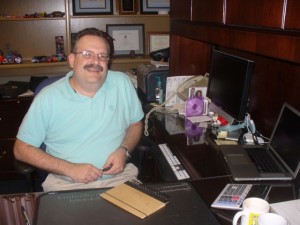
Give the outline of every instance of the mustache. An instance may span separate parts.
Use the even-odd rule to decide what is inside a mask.
[[[88,64],[84,66],[84,69],[94,69],[100,72],[102,72],[104,70],[102,66],[100,65],[90,64]]]

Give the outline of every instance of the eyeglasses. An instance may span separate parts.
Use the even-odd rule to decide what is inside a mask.
[[[85,50],[84,51],[78,52],[74,52],[74,54],[78,54],[82,55],[83,58],[88,59],[94,59],[96,57],[101,61],[105,61],[105,62],[109,60],[110,56],[109,58],[109,55],[105,54],[97,54],[91,51]]]

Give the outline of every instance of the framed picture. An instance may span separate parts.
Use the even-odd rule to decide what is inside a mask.
[[[138,0],[116,0],[116,8],[119,14],[122,15],[133,15],[137,14],[138,10]]]
[[[114,55],[117,56],[128,56],[132,55],[133,52],[135,56],[136,55],[144,55],[145,53],[144,30],[144,24],[107,24],[106,27],[106,32],[114,39],[113,44],[114,42]]]
[[[170,0],[141,0],[140,5],[140,10],[142,14],[156,14],[160,12],[169,12],[170,8]]]
[[[148,32],[147,39],[147,54],[150,54],[151,52],[166,48],[168,48],[170,44],[170,36],[168,32]]]
[[[94,15],[109,14],[113,14],[113,0],[72,0],[73,8],[73,15]]]

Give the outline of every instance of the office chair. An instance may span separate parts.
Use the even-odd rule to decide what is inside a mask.
[[[15,159],[14,162],[14,167],[17,172],[22,175],[24,175],[28,186],[29,191],[32,192],[36,190],[35,188],[34,181],[33,172],[37,172],[40,185],[43,181],[44,181],[47,175],[48,174],[44,171],[40,170],[36,170],[36,168],[30,165]],[[60,76],[56,76],[50,77],[41,81],[37,86],[34,92],[34,95],[37,95],[43,88],[64,77],[64,75],[58,75]],[[46,149],[46,147],[43,143],[40,148],[44,150]]]

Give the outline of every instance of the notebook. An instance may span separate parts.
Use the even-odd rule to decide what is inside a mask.
[[[269,143],[266,145],[227,145],[220,146],[221,151],[225,159],[234,180],[238,181],[259,180],[291,180],[295,178],[299,172],[300,162],[300,112],[285,102],[282,107],[279,115],[271,135]],[[276,165],[280,168],[281,172],[268,173],[260,172],[260,170],[255,164],[249,155],[247,151],[248,148],[254,148],[258,148],[254,151],[265,151],[268,153],[268,157],[272,158]]]
[[[138,181],[134,180],[130,180],[113,188],[108,190],[105,192],[100,194],[100,196],[115,205],[142,219],[146,218],[160,209],[166,206],[169,201],[169,197],[163,193],[151,188],[148,186],[143,184]]]

